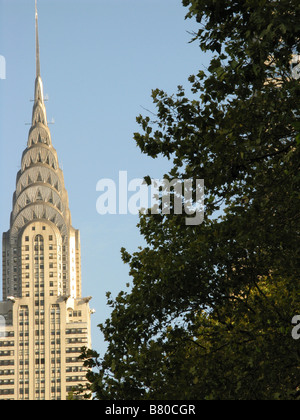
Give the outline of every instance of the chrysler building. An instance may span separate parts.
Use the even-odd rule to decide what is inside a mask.
[[[60,400],[67,399],[69,394],[77,385],[86,383],[86,372],[82,362],[78,360],[82,347],[91,347],[91,342],[89,297],[85,298],[81,296],[81,268],[80,233],[72,225],[67,192],[65,188],[63,173],[59,166],[56,151],[53,146],[47,121],[40,67],[38,17],[36,8],[35,24],[36,30],[36,75],[31,128],[29,132],[27,146],[22,155],[21,168],[17,175],[9,231],[3,234],[2,260],[3,264],[3,300],[0,304],[0,400]]]

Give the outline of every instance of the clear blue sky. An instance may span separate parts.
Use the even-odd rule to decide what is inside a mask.
[[[140,130],[134,118],[140,114],[146,114],[142,107],[155,111],[150,97],[151,89],[160,88],[171,94],[176,92],[178,85],[188,86],[187,77],[208,65],[208,57],[204,57],[196,43],[189,44],[191,37],[188,31],[198,30],[197,23],[184,19],[187,10],[182,6],[181,0],[38,0],[41,59],[41,70],[45,93],[50,97],[47,106],[48,120],[55,119],[55,125],[50,126],[53,144],[58,153],[60,164],[64,171],[65,183],[69,196],[73,225],[81,234],[83,295],[92,296],[91,307],[97,310],[92,319],[93,348],[103,353],[105,346],[97,325],[107,318],[110,310],[106,305],[105,293],[110,290],[114,297],[129,282],[128,269],[121,260],[120,251],[122,246],[132,252],[144,243],[136,226],[139,217],[130,215],[112,215],[100,216],[96,211],[96,201],[99,195],[96,191],[96,184],[100,178],[111,178],[117,181],[119,171],[127,169],[129,179],[140,178],[147,175],[161,179],[168,170],[170,164],[163,160],[153,160],[141,154],[133,139],[133,132]],[[26,144],[31,116],[35,74],[34,0],[0,0],[0,54],[6,58],[6,80],[0,80],[0,179],[1,185],[0,234],[8,229],[16,176]]]

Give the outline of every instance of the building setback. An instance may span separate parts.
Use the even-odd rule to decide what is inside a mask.
[[[80,233],[72,225],[67,192],[64,185],[63,171],[59,168],[57,153],[53,146],[47,120],[40,69],[38,26],[38,17],[36,8],[36,75],[32,123],[29,133],[27,147],[22,155],[21,170],[17,173],[16,190],[13,197],[13,208],[10,220],[10,230],[3,234],[3,302],[0,302],[0,400],[65,400],[75,386],[86,383],[85,370],[82,362],[78,360],[82,347],[91,347],[90,310],[89,305],[90,297],[84,299],[81,294],[81,268]]]

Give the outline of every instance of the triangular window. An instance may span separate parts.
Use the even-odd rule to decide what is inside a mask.
[[[43,198],[41,194],[40,190],[38,190],[37,197],[36,196],[36,201],[43,201]]]

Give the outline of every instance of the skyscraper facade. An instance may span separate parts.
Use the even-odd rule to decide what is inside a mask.
[[[3,262],[3,300],[0,304],[0,400],[8,399],[21,400],[55,400],[66,399],[74,387],[85,382],[85,370],[82,362],[78,360],[82,347],[91,348],[90,313],[89,302],[91,298],[83,298],[81,292],[81,267],[80,234],[72,225],[67,192],[65,188],[63,173],[59,166],[57,154],[52,144],[51,136],[47,121],[40,68],[37,8],[36,11],[36,75],[31,128],[29,132],[27,146],[22,155],[21,168],[17,175],[9,231],[3,234],[2,258]]]

